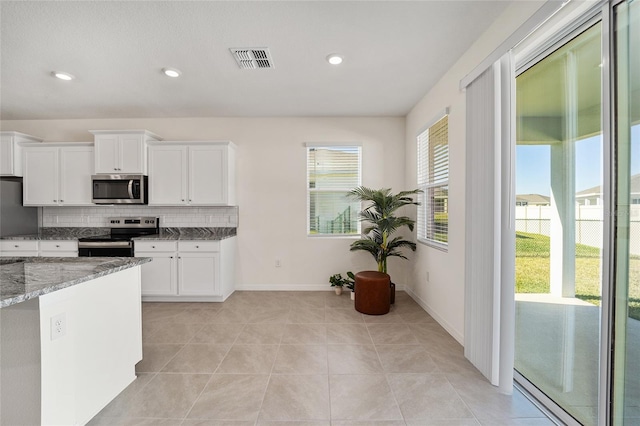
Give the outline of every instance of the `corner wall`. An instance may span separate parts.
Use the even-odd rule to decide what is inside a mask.
[[[335,273],[375,269],[375,262],[368,254],[348,252],[352,239],[338,238],[309,238],[306,234],[306,150],[303,142],[361,142],[363,146],[362,183],[373,188],[390,187],[397,191],[404,189],[405,135],[405,119],[401,117],[360,117],[356,118],[185,118],[58,120],[18,120],[1,122],[1,130],[14,130],[44,138],[46,142],[63,141],[79,142],[94,140],[88,130],[113,129],[147,129],[159,135],[165,140],[232,140],[237,146],[237,201],[239,209],[236,267],[236,289],[273,290],[329,290],[328,278]],[[390,272],[400,289],[404,284],[408,262],[390,264]],[[190,208],[180,208],[181,214],[190,215]],[[84,214],[91,214],[93,208],[79,209]],[[202,215],[199,208],[193,208],[193,215]],[[281,261],[281,267],[275,268],[276,258]],[[63,214],[60,208],[55,208],[55,214]]]
[[[462,344],[464,339],[465,235],[465,162],[466,125],[465,93],[459,89],[459,82],[537,10],[545,2],[514,2],[448,71],[445,75],[414,107],[406,117],[406,144],[405,187],[417,187],[416,170],[416,136],[423,126],[445,108],[449,106],[449,159],[450,163],[449,178],[449,246],[446,252],[419,243],[408,273],[406,290],[457,340]]]

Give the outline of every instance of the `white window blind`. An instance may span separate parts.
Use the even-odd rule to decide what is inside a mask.
[[[307,146],[307,177],[308,199],[308,235],[356,235],[360,234],[358,216],[361,203],[348,197],[348,192],[361,184],[361,146]]]
[[[418,154],[418,186],[423,192],[419,196],[417,228],[419,241],[442,248],[446,248],[448,241],[448,190],[449,168],[448,129],[448,115],[445,115],[417,136]]]

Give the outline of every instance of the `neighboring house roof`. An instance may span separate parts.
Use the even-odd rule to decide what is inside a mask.
[[[596,186],[576,193],[576,197],[581,198],[592,196],[597,196],[601,195],[602,191],[601,186]],[[635,194],[640,193],[640,174],[636,174],[630,177],[630,193]]]
[[[538,194],[520,194],[516,196],[516,202],[525,202],[531,205],[537,205],[550,204],[550,197]]]

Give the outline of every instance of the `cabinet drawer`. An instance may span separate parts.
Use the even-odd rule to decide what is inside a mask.
[[[220,241],[198,240],[191,241],[178,241],[178,250],[181,252],[216,252],[220,251]]]
[[[7,251],[17,252],[18,251],[38,251],[38,240],[4,240],[0,242],[0,251],[4,252]]]
[[[44,240],[40,242],[40,250],[49,252],[66,251],[70,252],[78,250],[78,245],[77,241],[73,241],[65,240],[67,241],[55,240]]]
[[[138,241],[134,240],[134,249],[136,253],[141,252],[176,252],[176,241]]]

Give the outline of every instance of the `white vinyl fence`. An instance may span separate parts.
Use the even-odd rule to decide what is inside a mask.
[[[576,243],[582,244],[594,247],[602,248],[603,222],[603,206],[576,206]],[[550,236],[550,224],[551,206],[516,206],[516,231]],[[640,255],[640,205],[632,205],[630,212],[630,251],[631,255]]]

